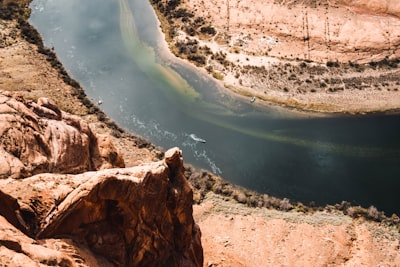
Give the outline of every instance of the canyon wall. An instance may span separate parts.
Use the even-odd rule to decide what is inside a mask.
[[[0,194],[0,247],[0,263],[11,266],[203,266],[203,254],[200,229],[194,222],[192,214],[193,192],[183,173],[183,161],[181,151],[177,148],[167,151],[163,160],[129,168],[114,168],[124,166],[123,159],[107,136],[96,136],[85,121],[60,110],[48,98],[40,98],[36,103],[4,92],[0,95],[1,151],[2,162],[1,167]]]
[[[381,60],[385,58],[396,58],[400,56],[398,49],[400,42],[400,4],[396,1],[368,1],[358,0],[321,1],[251,0],[247,1],[239,0],[223,0],[216,3],[196,0],[185,0],[183,6],[197,17],[203,18],[207,21],[211,21],[218,34],[214,39],[219,43],[227,45],[232,51],[240,51],[250,56],[268,56],[286,59],[310,60],[320,62],[334,61],[363,63]]]

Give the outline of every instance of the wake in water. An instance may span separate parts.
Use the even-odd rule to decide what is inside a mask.
[[[32,7],[36,10],[34,11],[41,12],[45,9],[46,0],[37,0],[33,5],[32,3]]]
[[[191,156],[197,160],[195,161],[201,162],[207,166],[213,173],[217,175],[221,175],[222,173],[221,169],[217,166],[215,162],[208,154],[203,144],[205,140],[200,138],[193,134],[184,133],[178,134],[165,130],[161,124],[153,120],[145,122],[132,115],[131,118],[131,123],[133,127],[139,134],[147,139],[154,140],[161,142],[173,143],[178,146],[186,149],[186,152],[190,152]],[[194,136],[197,140],[192,137]]]
[[[198,147],[202,142],[194,139],[193,136],[197,139],[204,140],[199,138],[196,135],[192,134],[184,134],[185,139],[183,143],[182,144],[183,147],[185,147],[191,151],[196,159],[200,161],[202,161],[208,165],[214,174],[218,175],[222,175],[222,171],[221,170],[216,164],[208,155],[205,149],[202,149]]]
[[[348,156],[359,157],[382,157],[382,155],[392,154],[398,156],[400,152],[397,148],[390,150],[373,147],[343,144],[326,141],[320,141],[313,139],[309,139],[289,134],[285,135],[253,127],[244,127],[229,120],[229,118],[236,118],[241,116],[223,105],[218,104],[206,101],[198,91],[190,85],[175,71],[157,60],[153,49],[144,44],[139,38],[135,24],[135,20],[129,4],[128,0],[119,0],[120,10],[120,27],[122,39],[129,54],[135,63],[163,94],[171,105],[179,108],[180,112],[196,120],[200,120],[253,138],[263,139],[271,142],[287,144],[302,147],[309,149],[315,149]],[[268,114],[261,113],[260,116],[267,118]]]

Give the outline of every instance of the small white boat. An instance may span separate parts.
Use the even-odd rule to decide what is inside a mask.
[[[254,95],[250,100],[251,103],[255,102],[256,98]]]
[[[190,134],[189,136],[191,136],[189,137],[195,141],[202,143],[206,143],[206,140],[203,139],[198,137],[194,134]]]

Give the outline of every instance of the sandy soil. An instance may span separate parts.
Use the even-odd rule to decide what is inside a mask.
[[[195,219],[202,229],[202,239],[205,256],[205,266],[327,266],[400,266],[400,234],[395,230],[374,223],[355,220],[338,213],[317,212],[313,214],[304,214],[296,212],[282,212],[273,210],[249,208],[223,200],[218,196],[210,194],[205,202],[200,205],[194,207],[194,215]]]

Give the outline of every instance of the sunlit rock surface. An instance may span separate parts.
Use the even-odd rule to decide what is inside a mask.
[[[45,172],[68,173],[78,173],[86,171],[115,167],[124,167],[124,161],[107,136],[97,136],[92,132],[87,123],[78,117],[62,111],[47,98],[40,98],[37,103],[3,92],[0,96],[0,155],[2,159],[0,163],[0,178],[21,178],[36,174]]]
[[[59,110],[49,99],[41,98],[36,103],[4,93],[0,95],[0,129],[1,133],[0,196],[0,265],[11,266],[203,266],[203,253],[200,229],[194,222],[192,214],[193,191],[183,174],[183,161],[181,151],[177,148],[167,151],[163,160],[129,168],[110,168],[125,166],[122,159],[108,136],[96,136],[90,129],[87,123],[79,118]]]
[[[63,262],[69,267],[73,263],[78,263],[82,266],[106,266],[97,262],[102,261],[115,266],[202,266],[203,256],[200,238],[201,233],[192,216],[192,191],[183,173],[183,163],[180,150],[176,148],[167,152],[164,160],[136,167],[104,170],[74,175],[42,173],[25,179],[16,180],[11,178],[0,180],[0,203],[11,203],[12,205],[0,207],[0,212],[10,223],[3,219],[1,227],[6,227],[7,231],[19,233],[16,237],[10,234],[2,237],[4,257],[14,261],[16,256],[25,262],[41,257],[46,261]],[[37,251],[32,246],[41,246]]]

